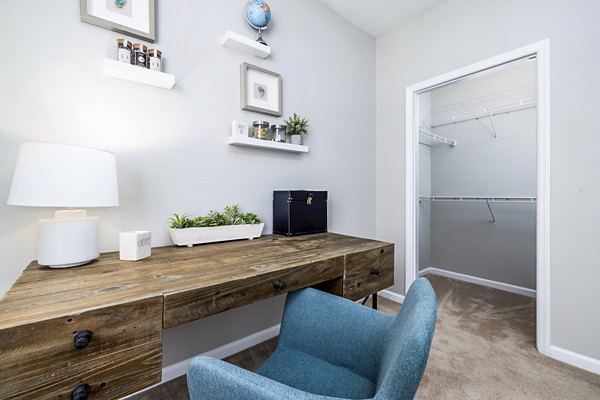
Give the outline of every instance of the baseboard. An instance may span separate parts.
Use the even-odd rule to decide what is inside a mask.
[[[221,359],[225,358],[263,342],[276,336],[279,334],[280,324],[276,325],[219,347],[201,354],[201,355]],[[165,367],[162,371],[162,381],[163,383],[186,374],[189,365],[193,357]]]
[[[419,276],[424,276],[430,274],[438,275],[457,280],[489,287],[513,293],[530,297],[536,297],[536,290],[496,281],[475,277],[438,268],[430,267],[419,271]]]
[[[386,289],[379,292],[378,291],[378,295],[384,298],[388,299],[397,303],[402,304],[404,301],[404,296]]]
[[[550,345],[550,349],[549,356],[554,359],[571,365],[585,370],[596,374],[600,374],[600,360],[596,359],[583,355],[555,346]]]

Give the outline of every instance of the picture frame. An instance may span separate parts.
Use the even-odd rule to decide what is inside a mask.
[[[102,28],[132,36],[154,43],[156,39],[155,26],[155,0],[80,0],[80,9],[81,21],[90,24],[98,26]]]
[[[282,116],[282,79],[280,74],[244,62],[241,65],[241,106],[242,110],[251,111],[276,116]]]

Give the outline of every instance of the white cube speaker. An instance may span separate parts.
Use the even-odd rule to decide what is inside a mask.
[[[120,233],[120,253],[119,255],[121,260],[135,261],[150,257],[151,253],[151,231],[132,231],[130,232],[126,232]]]

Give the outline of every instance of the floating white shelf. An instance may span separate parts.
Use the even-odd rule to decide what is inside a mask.
[[[271,53],[271,48],[256,41],[231,31],[227,31],[224,36],[222,42],[223,46],[264,59],[268,57]]]
[[[145,84],[167,89],[171,89],[175,84],[175,78],[173,75],[136,66],[110,59],[104,57],[103,70],[103,74],[109,76],[113,77]]]
[[[298,153],[307,153],[309,150],[308,146],[292,144],[259,139],[249,137],[235,134],[229,137],[229,145],[263,148],[267,149],[291,152]]]

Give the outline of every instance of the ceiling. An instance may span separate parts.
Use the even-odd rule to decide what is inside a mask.
[[[384,35],[397,27],[405,24],[448,0],[319,0],[328,7],[345,18],[358,27],[373,36],[378,37]]]

